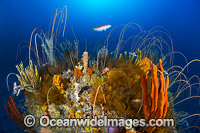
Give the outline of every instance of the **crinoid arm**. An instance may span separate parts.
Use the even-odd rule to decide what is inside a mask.
[[[21,61],[21,64],[16,66],[17,69],[19,73],[19,76],[18,74],[16,75],[20,84],[20,85],[14,88],[14,89],[18,90],[19,88],[18,95],[21,90],[25,90],[31,92],[35,92],[35,89],[39,89],[41,80],[37,67],[35,65],[35,70],[33,66],[32,60],[30,60],[30,65],[24,69],[23,63]]]

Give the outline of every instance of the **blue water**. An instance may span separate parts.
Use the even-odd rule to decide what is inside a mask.
[[[21,60],[25,60],[28,55],[28,48],[23,48],[16,61],[16,56],[17,48],[19,43],[24,40],[29,41],[31,33],[35,27],[39,27],[43,29],[43,31],[48,32],[50,21],[52,21],[56,8],[61,8],[67,4],[67,23],[65,37],[71,40],[75,39],[71,30],[72,25],[77,38],[81,41],[80,46],[82,52],[85,47],[86,42],[92,46],[95,42],[101,38],[104,38],[108,35],[109,31],[103,32],[95,32],[90,29],[105,24],[111,24],[113,27],[122,24],[126,24],[130,22],[136,22],[145,28],[143,29],[149,30],[154,27],[158,26],[162,26],[168,29],[172,37],[175,51],[181,52],[187,57],[188,61],[200,58],[200,0],[39,0],[0,0],[0,62],[0,90],[1,106],[5,103],[11,93],[6,90],[6,75],[11,72],[16,72],[15,65],[20,63]],[[14,131],[17,127],[5,113],[4,107],[1,107],[1,119],[0,130],[5,131]],[[199,72],[200,63],[194,63],[189,66],[189,71],[187,74],[189,77],[195,74],[200,76],[200,70]],[[185,62],[183,57],[179,55],[175,55],[175,65],[185,66]],[[198,112],[200,112],[200,107],[186,109],[191,114]],[[186,104],[178,110],[191,106],[192,100]],[[5,125],[12,125],[12,129],[4,128]],[[111,49],[117,46],[114,42],[110,47]],[[15,79],[11,79],[10,86]],[[25,43],[21,44],[25,46]]]

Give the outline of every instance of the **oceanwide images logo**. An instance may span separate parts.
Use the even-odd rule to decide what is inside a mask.
[[[96,115],[93,120],[88,118],[84,119],[52,119],[50,120],[48,116],[42,116],[40,119],[40,125],[44,127],[50,126],[55,127],[55,126],[62,127],[60,126],[69,127],[74,127],[78,126],[79,127],[87,127],[91,126],[92,127],[110,127],[115,126],[124,127],[124,125],[127,129],[131,129],[133,127],[141,126],[145,126],[145,119],[141,119],[140,121],[136,119],[108,119],[107,116],[103,116],[105,117],[99,119]]]
[[[174,126],[174,120],[172,119],[160,119],[154,120],[156,119],[150,119],[148,125],[145,120],[146,119],[126,119],[122,118],[118,119],[110,119],[105,116],[101,118],[98,118],[96,115],[94,118],[90,119],[91,118],[77,119],[51,119],[47,116],[42,116],[39,121],[40,126],[45,127],[51,126],[52,127],[92,127],[124,127],[127,129],[131,129],[134,127],[138,127],[138,126],[142,127],[149,126]],[[24,124],[28,127],[33,127],[35,123],[35,118],[31,115],[27,115],[24,120]]]

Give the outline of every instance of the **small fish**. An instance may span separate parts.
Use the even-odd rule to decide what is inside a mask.
[[[49,65],[49,63],[45,63],[41,65],[43,66],[41,67],[47,67],[45,66]]]
[[[168,73],[165,69],[164,72],[167,76],[168,74]]]
[[[13,84],[13,95],[16,95],[17,94],[17,90],[14,89],[17,87],[17,83],[15,81]]]
[[[141,102],[141,99],[137,99],[133,100],[133,101],[137,103]]]
[[[102,25],[98,27],[92,29],[95,31],[105,31],[112,26],[108,24],[104,24],[106,25]]]
[[[109,53],[112,55],[116,53],[116,52],[117,51],[113,51]]]
[[[189,127],[189,124],[187,120],[186,121],[186,126]]]
[[[136,55],[135,52],[129,52],[129,54],[133,56],[134,54],[134,57],[137,57],[137,53]]]
[[[107,73],[110,69],[106,67],[102,72],[102,74],[103,74]]]

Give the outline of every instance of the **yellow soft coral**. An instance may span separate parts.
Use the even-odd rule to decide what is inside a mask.
[[[53,83],[58,89],[59,91],[60,89],[62,95],[63,94],[65,93],[64,86],[62,82],[62,78],[61,75],[54,75],[53,79]]]
[[[48,107],[44,104],[42,107],[42,111],[46,112],[47,108]]]

